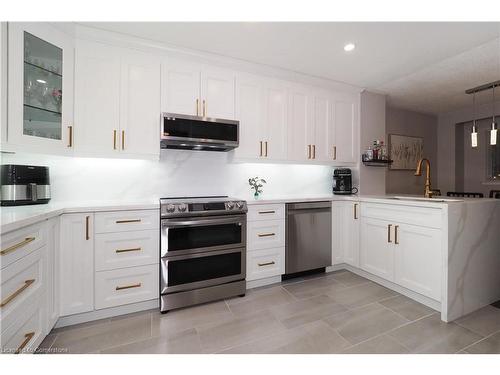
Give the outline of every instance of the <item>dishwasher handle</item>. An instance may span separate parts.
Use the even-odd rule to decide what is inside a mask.
[[[286,207],[287,211],[303,210],[318,209],[331,209],[331,202],[329,201],[321,201],[319,202],[308,202],[290,203],[286,204]]]

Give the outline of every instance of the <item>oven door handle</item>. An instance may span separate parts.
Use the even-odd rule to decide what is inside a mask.
[[[197,226],[213,225],[224,224],[236,224],[241,226],[245,218],[239,216],[235,218],[227,218],[207,219],[185,220],[167,219],[163,219],[161,223],[163,227],[167,227],[172,228],[176,227]]]

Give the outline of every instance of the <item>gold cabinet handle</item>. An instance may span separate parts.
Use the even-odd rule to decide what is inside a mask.
[[[311,159],[311,145],[308,145],[308,159]]]
[[[116,150],[117,148],[117,130],[113,130],[113,149]]]
[[[315,149],[315,145],[312,145],[313,151],[313,157],[311,158],[315,159],[315,154],[316,156]]]
[[[0,303],[0,308],[4,307],[5,306],[13,300],[31,285],[35,282],[35,279],[28,279],[30,280],[26,280],[23,285],[9,296],[4,300]]]
[[[257,213],[262,214],[271,214],[275,213],[275,210],[269,210],[267,211],[260,211]]]
[[[206,117],[206,106],[207,108],[206,102],[207,101],[203,100],[203,117]]]
[[[121,141],[122,145],[120,146],[122,146],[122,150],[126,149],[125,148],[125,130],[122,130],[122,137]]]
[[[16,244],[5,249],[0,251],[0,255],[6,255],[11,252],[18,249],[35,240],[35,237],[27,237],[22,241]]]
[[[388,224],[387,234],[388,236],[388,240],[387,238],[388,243],[391,243],[392,242],[391,237],[391,232],[392,224]]]
[[[258,263],[259,268],[260,267],[269,265],[273,265],[276,263],[273,261],[269,262],[263,263]]]
[[[68,146],[69,148],[73,147],[73,126],[68,126],[69,136],[67,148]]]
[[[398,233],[399,225],[395,225],[395,241],[394,243],[398,245],[399,244]]]
[[[15,354],[19,354],[26,346],[34,336],[35,334],[34,330],[33,332],[26,333],[24,336],[25,338],[24,340],[15,352]]]
[[[134,288],[138,288],[142,286],[141,282],[136,284],[129,285],[123,286],[116,286],[115,290],[117,291],[122,290]]]
[[[118,220],[117,219],[116,224],[126,223],[130,223],[141,222],[141,219],[131,219],[127,220]]]
[[[263,141],[260,141],[260,157],[264,156],[263,155]]]
[[[199,116],[199,99],[196,99],[196,115]]]
[[[353,209],[354,219],[357,220],[358,218],[357,212],[357,208],[358,204],[356,202],[353,207]]]
[[[141,247],[137,247],[137,248],[119,249],[116,249],[115,252],[118,253],[132,252],[137,251],[141,251],[142,249]]]
[[[86,233],[85,237],[87,241],[88,240],[90,239],[90,231],[89,229],[90,225],[89,221],[90,223],[90,216],[86,216]]]
[[[337,158],[337,151],[336,146],[333,146],[333,159],[336,160]]]
[[[269,142],[265,141],[265,157],[269,156],[268,155],[268,143]]]
[[[275,236],[275,233],[266,233],[262,234],[258,234],[258,237],[268,237]]]

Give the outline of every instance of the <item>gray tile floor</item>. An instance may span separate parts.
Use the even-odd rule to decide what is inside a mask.
[[[332,273],[289,281],[276,285],[250,290],[246,296],[173,311],[163,315],[154,310],[53,330],[40,347],[55,352],[78,353],[300,353],[500,353],[500,309],[488,306],[453,323],[446,324],[440,320],[439,313],[410,299],[347,271],[341,271]]]

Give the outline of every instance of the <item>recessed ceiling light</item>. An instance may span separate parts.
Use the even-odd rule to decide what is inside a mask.
[[[344,50],[347,52],[350,52],[354,50],[355,48],[355,44],[353,43],[348,43],[344,46]]]

